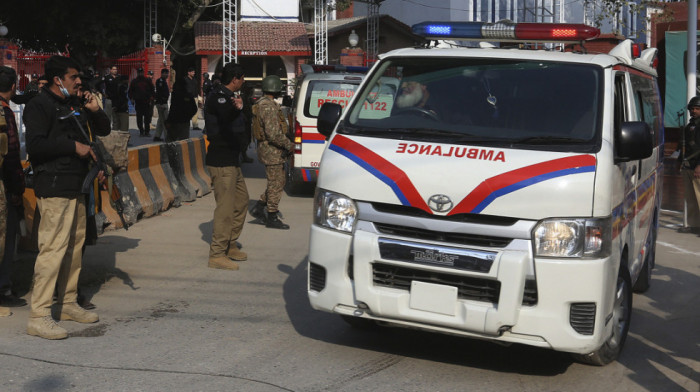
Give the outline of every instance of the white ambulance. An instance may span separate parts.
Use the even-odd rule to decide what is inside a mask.
[[[362,67],[331,65],[302,65],[303,74],[297,80],[292,109],[291,131],[295,147],[294,154],[290,156],[285,166],[286,178],[286,190],[290,193],[296,193],[302,190],[305,184],[314,184],[317,178],[320,159],[325,148],[326,138],[318,133],[316,129],[316,119],[322,105],[327,102],[337,103],[343,107],[347,105],[368,70],[368,67]]]
[[[656,49],[640,50],[627,39],[607,54],[584,53],[580,44],[574,52],[501,48],[482,43],[480,48],[415,48],[390,51],[373,67],[343,113],[338,105],[325,104],[318,117],[318,131],[329,137],[318,178],[308,261],[308,295],[313,308],[339,314],[352,325],[373,323],[414,328],[506,343],[518,343],[572,353],[580,361],[601,366],[618,358],[629,330],[633,292],[648,289],[653,266],[662,185],[663,123],[654,65]],[[598,29],[583,25],[488,23],[421,23],[413,31],[430,39],[463,39],[530,42],[581,41],[598,36]],[[387,84],[402,86],[393,96]]]

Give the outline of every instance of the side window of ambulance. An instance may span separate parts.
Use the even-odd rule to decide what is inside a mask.
[[[626,120],[625,95],[625,73],[617,73],[615,76],[614,106],[614,129],[616,134],[620,131],[622,123]]]
[[[651,77],[647,77],[631,74],[631,79],[634,97],[634,102],[639,118],[636,120],[646,122],[649,126],[652,132],[656,144],[659,144],[661,121],[661,106],[659,96],[654,81]]]

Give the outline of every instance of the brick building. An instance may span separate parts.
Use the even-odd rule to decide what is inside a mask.
[[[250,84],[259,84],[266,75],[279,75],[285,84],[288,80],[294,79],[300,71],[300,64],[305,63],[312,55],[312,51],[303,22],[238,22],[238,61],[245,70],[246,81]],[[216,70],[222,66],[223,53],[222,22],[215,22],[197,22],[194,27],[195,35],[195,46],[196,54],[201,65],[201,73],[214,74]]]

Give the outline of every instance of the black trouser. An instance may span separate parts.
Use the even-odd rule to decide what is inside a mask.
[[[137,125],[141,135],[147,135],[150,131],[150,124],[152,116],[152,109],[150,105],[149,101],[143,101],[135,100],[135,109],[136,113]]]

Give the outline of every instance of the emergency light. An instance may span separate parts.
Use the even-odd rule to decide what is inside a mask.
[[[488,41],[566,42],[578,42],[595,38],[600,34],[600,30],[594,27],[582,24],[538,23],[515,23],[508,21],[500,21],[495,23],[477,22],[423,22],[412,26],[412,32],[427,39],[481,40]]]

